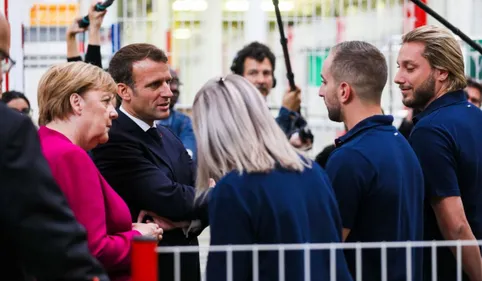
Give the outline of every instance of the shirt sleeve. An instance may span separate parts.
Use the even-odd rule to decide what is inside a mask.
[[[338,202],[343,228],[352,229],[356,220],[356,215],[360,206],[363,195],[370,188],[370,184],[375,176],[375,171],[369,161],[359,152],[353,149],[347,148],[340,148],[332,153],[326,165],[326,171],[330,179]]]
[[[85,55],[85,62],[88,63],[98,66],[98,67],[102,68],[102,62],[101,51],[101,47],[98,45],[91,45],[89,44],[87,48],[87,51]]]
[[[454,154],[456,149],[455,145],[448,134],[439,129],[431,127],[417,127],[412,133],[410,137],[410,143],[418,158],[424,174],[425,188],[426,195],[431,198],[436,197],[460,196],[460,191],[457,178],[456,169],[456,161]]]
[[[82,60],[81,56],[77,56],[73,57],[69,57],[67,58],[67,62],[69,62],[82,61]]]
[[[210,230],[211,245],[225,245],[254,244],[253,235],[249,230],[252,229],[250,217],[250,209],[246,199],[246,194],[242,194],[239,188],[227,182],[219,182],[213,190],[211,196],[209,204]],[[226,251],[220,252],[210,252],[208,257],[207,270],[207,281],[228,280],[226,269]],[[237,252],[233,254],[233,280],[250,280],[252,273],[252,269],[251,252]]]
[[[66,195],[67,200],[74,213],[77,220],[85,227],[87,234],[88,245],[91,252],[103,265],[108,271],[116,269],[130,269],[130,255],[131,241],[134,236],[140,235],[139,231],[131,230],[125,232],[109,233],[107,231],[106,206],[105,199],[100,181],[95,166],[87,154],[82,151],[71,150],[58,159],[56,166],[53,170],[54,176],[62,189]]]
[[[295,119],[299,118],[299,114],[295,112],[293,112],[284,107],[281,107],[278,115],[276,119],[276,121],[284,133],[288,136],[293,132],[294,128]]]

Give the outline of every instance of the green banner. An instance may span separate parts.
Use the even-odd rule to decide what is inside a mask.
[[[309,86],[313,86],[317,87],[321,86],[322,81],[321,76],[321,72],[323,65],[324,62],[329,54],[330,48],[325,48],[324,50],[317,52],[312,52],[308,53],[307,60],[308,58],[308,82]]]
[[[467,58],[467,61],[468,71],[467,75],[478,80],[482,80],[482,55],[476,51],[476,50],[471,47],[470,46],[469,51]],[[475,42],[482,46],[482,40],[475,40]]]

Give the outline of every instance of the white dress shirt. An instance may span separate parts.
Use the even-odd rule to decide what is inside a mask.
[[[151,126],[147,124],[147,123],[140,119],[130,114],[124,109],[122,105],[121,105],[119,109],[122,112],[126,115],[140,127],[143,131],[147,132],[151,127]],[[156,127],[155,121],[152,127]]]

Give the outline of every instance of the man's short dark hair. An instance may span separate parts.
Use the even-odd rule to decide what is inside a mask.
[[[131,44],[124,47],[115,53],[110,62],[108,68],[111,75],[116,83],[123,83],[131,87],[134,87],[133,72],[133,63],[147,59],[157,62],[162,62],[167,63],[168,59],[165,53],[154,45],[150,44],[140,43],[142,44]]]
[[[473,79],[474,78],[467,77],[467,87],[471,87],[476,89],[478,90],[481,97],[482,97],[482,83],[480,83]]]
[[[332,48],[333,61],[331,65],[331,71],[335,81],[339,83],[343,81],[347,82],[356,91],[359,98],[371,102],[380,102],[383,89],[387,83],[388,75],[388,69],[385,57],[376,47],[366,42],[360,41],[347,41],[338,44]]]
[[[6,104],[13,100],[18,99],[23,99],[27,104],[29,108],[31,107],[28,99],[23,93],[16,91],[5,91],[1,96],[1,97],[0,101]]]
[[[275,69],[275,56],[271,50],[265,45],[255,41],[246,46],[238,52],[232,63],[231,70],[234,74],[243,75],[244,69],[244,63],[246,58],[250,58],[254,59],[259,62],[262,62],[266,57],[270,62],[272,66],[273,73]]]

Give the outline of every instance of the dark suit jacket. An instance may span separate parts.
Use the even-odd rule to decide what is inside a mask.
[[[5,105],[0,103],[0,261],[0,279],[9,281],[24,280],[39,280],[91,280],[96,275],[103,281],[108,279],[100,265],[91,255],[88,249],[85,230],[76,221],[63,195],[53,179],[48,165],[41,153],[38,136],[34,126],[29,118],[9,109]]]
[[[109,142],[92,150],[92,155],[95,163],[107,181],[125,201],[130,209],[133,221],[137,219],[138,213],[142,210],[152,211],[158,215],[176,221],[189,220],[207,218],[207,213],[201,212],[194,205],[195,192],[194,183],[195,178],[194,165],[180,140],[169,130],[163,127],[159,130],[162,140],[162,144],[158,143],[125,114],[119,110],[119,117],[115,120],[109,133]],[[181,280],[200,280],[199,253],[181,256]],[[197,233],[186,237],[181,229],[164,232],[160,245],[178,246],[189,245],[198,245]],[[159,262],[160,277],[164,280],[174,280],[172,256],[161,255]],[[208,211],[203,204],[201,207]]]

